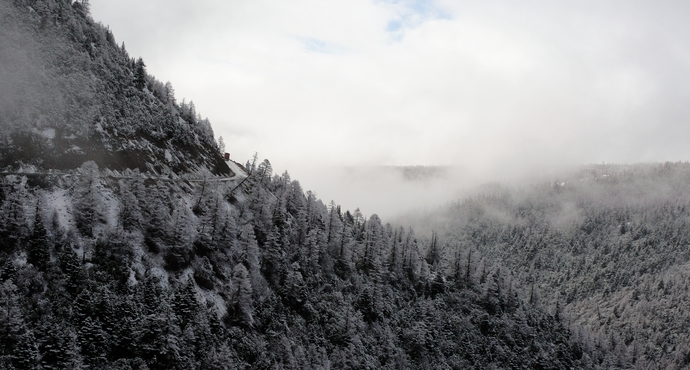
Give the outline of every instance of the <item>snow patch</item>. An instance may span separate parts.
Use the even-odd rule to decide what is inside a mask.
[[[212,291],[205,291],[202,289],[197,289],[197,293],[201,293],[200,294],[204,301],[204,303],[211,302],[215,307],[219,317],[220,318],[226,315],[227,311],[227,307],[224,299],[219,295]]]
[[[51,139],[51,140],[55,138],[56,132],[54,128],[49,128],[41,131],[34,129],[34,132],[47,139]]]
[[[193,279],[194,271],[191,267],[188,267],[181,273],[179,278],[178,279],[179,281],[183,283],[190,280],[191,279]]]
[[[225,162],[234,174],[235,172],[235,176],[239,178],[244,178],[248,176],[244,169],[240,167],[237,163],[231,160],[229,160]]]
[[[84,152],[82,148],[76,145],[72,145],[72,147],[66,151],[70,152],[74,152],[80,154],[84,154]]]
[[[38,172],[38,171],[37,167],[33,165],[21,164],[21,167],[16,171],[19,173],[25,173],[29,174]],[[25,178],[24,180],[21,181],[25,181]]]
[[[59,226],[67,230],[73,230],[76,226],[72,212],[72,205],[68,198],[67,191],[63,189],[47,194],[46,200],[47,204],[47,209],[51,211],[51,216],[55,215],[57,221]]]
[[[97,122],[95,126],[95,130],[100,133],[103,133],[104,131],[102,127],[101,122]]]
[[[134,286],[138,284],[138,282],[136,278],[136,272],[132,269],[130,269],[130,273],[127,281],[127,285],[130,286]]]
[[[102,197],[106,210],[105,214],[106,218],[106,222],[109,229],[116,229],[118,225],[119,214],[120,212],[120,207],[118,198],[112,193],[108,187],[103,187],[101,190]]]

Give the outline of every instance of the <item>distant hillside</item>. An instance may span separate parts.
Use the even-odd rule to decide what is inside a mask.
[[[690,329],[687,324],[690,319],[688,286],[690,279],[690,163],[667,163],[642,165],[610,165],[588,166],[577,172],[555,178],[551,181],[522,187],[488,186],[472,197],[459,201],[448,207],[425,215],[411,223],[421,229],[438,230],[438,237],[447,246],[445,258],[447,268],[453,261],[457,248],[474,250],[488,258],[502,261],[523,285],[537,287],[552,307],[559,307],[574,322],[587,326],[596,334],[597,342],[621,354],[638,368],[690,368]]]
[[[176,102],[172,85],[161,83],[147,73],[144,62],[130,58],[123,45],[117,45],[113,34],[105,27],[94,22],[87,13],[88,2],[15,0],[0,2],[0,95],[0,168],[15,169],[23,165],[32,165],[39,168],[74,169],[89,160],[95,161],[99,167],[119,170],[136,168],[143,172],[176,173],[203,170],[219,174],[230,174],[217,149],[210,123],[197,114],[192,103]]]
[[[384,166],[385,169],[390,169],[398,172],[402,174],[404,180],[409,181],[426,181],[441,178],[446,178],[449,174],[449,172],[453,167],[448,166],[421,166]]]

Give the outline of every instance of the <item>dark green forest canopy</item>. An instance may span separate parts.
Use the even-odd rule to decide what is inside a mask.
[[[171,89],[146,73],[144,61],[131,59],[109,31],[88,16],[88,3],[59,0],[0,0],[0,78],[2,82],[0,166],[5,169],[74,170],[71,176],[1,175],[0,195],[0,368],[197,369],[293,369],[569,368],[627,368],[632,361],[614,341],[570,322],[558,306],[549,308],[533,285],[521,285],[508,269],[483,257],[476,247],[455,246],[450,255],[442,234],[427,241],[418,239],[411,228],[393,227],[374,215],[365,218],[359,211],[347,212],[332,202],[327,206],[286,174],[274,176],[269,161],[248,163],[249,177],[222,182],[162,181],[155,174],[204,172],[232,176],[214,142],[210,124],[196,113],[191,103],[177,103]],[[123,171],[127,176],[113,177],[108,170]]]

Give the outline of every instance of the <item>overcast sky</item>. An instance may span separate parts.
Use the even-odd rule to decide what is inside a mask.
[[[273,162],[275,168],[298,172],[305,165],[386,165],[453,164],[480,175],[532,166],[690,160],[690,3],[683,1],[423,1],[355,0],[339,1],[193,0],[91,0],[92,17],[112,29],[118,42],[124,42],[132,57],[143,57],[151,74],[174,85],[178,100],[193,100],[199,113],[210,119],[217,137],[222,135],[232,156],[243,162],[255,152]]]

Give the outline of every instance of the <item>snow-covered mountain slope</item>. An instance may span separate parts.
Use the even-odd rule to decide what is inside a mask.
[[[0,16],[3,21],[0,29],[0,169],[15,169],[25,164],[44,169],[75,169],[90,160],[95,161],[99,167],[120,170],[136,168],[143,172],[159,173],[209,172],[220,175],[232,174],[217,149],[210,123],[197,114],[192,103],[177,102],[171,85],[162,83],[146,73],[145,64],[130,57],[124,47],[117,45],[111,32],[87,16],[83,3],[67,1],[1,1]]]
[[[470,245],[478,254],[503,262],[521,283],[531,285],[541,290],[545,301],[560,308],[573,321],[584,325],[597,334],[598,341],[607,344],[633,362],[637,368],[685,369],[690,367],[690,329],[687,324],[690,320],[690,294],[688,290],[690,280],[690,163],[665,163],[659,164],[589,166],[570,174],[554,175],[552,181],[523,187],[488,186],[473,196],[410,221],[418,232],[423,228],[438,231],[439,238],[451,245]]]
[[[52,0],[0,0],[0,77],[1,81],[0,186],[0,369],[292,369],[573,368],[613,368],[626,366],[626,359],[593,342],[588,331],[568,323],[520,288],[506,268],[460,249],[453,266],[440,261],[439,242],[416,239],[413,229],[395,228],[378,217],[343,210],[334,203],[327,206],[286,173],[274,176],[270,162],[255,159],[244,168],[220,158],[208,121],[199,118],[191,104],[176,103],[171,88],[146,75],[143,62],[130,59],[108,30],[94,23],[85,11],[88,1]]]

